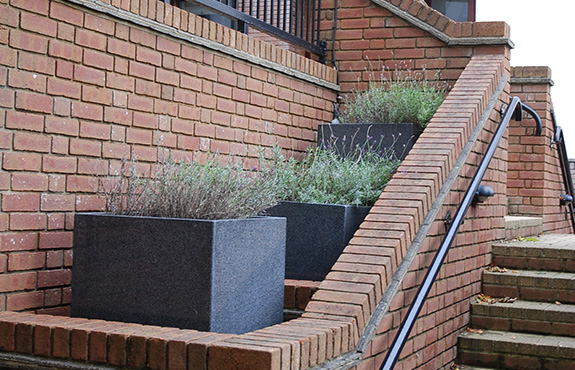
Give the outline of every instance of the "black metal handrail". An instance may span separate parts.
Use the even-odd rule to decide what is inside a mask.
[[[318,55],[321,62],[325,62],[327,45],[325,41],[320,40],[320,24],[321,0],[185,0],[186,2],[199,5],[236,22],[241,25],[248,25],[263,32],[268,33],[308,50]],[[184,0],[168,0],[175,5],[180,6]]]
[[[554,135],[551,140],[551,147],[556,144],[565,188],[565,192],[562,196],[561,202],[568,207],[568,211],[565,213],[569,213],[574,233],[575,233],[575,218],[573,201],[574,195],[573,183],[566,148],[563,131],[561,127],[557,125],[556,118],[554,111],[551,111],[553,125],[554,127]],[[565,194],[571,197],[571,201],[566,200]]]
[[[467,211],[473,201],[485,173],[509,122],[512,118],[518,121],[522,121],[522,109],[524,109],[535,119],[537,124],[536,135],[540,135],[542,130],[542,126],[540,118],[534,110],[522,103],[518,97],[513,97],[510,102],[503,115],[502,120],[493,137],[471,183],[466,192],[457,212],[451,221],[446,235],[433,260],[413,302],[388,352],[380,370],[392,370],[395,365],[412,329],[424,303],[444,261],[448,251],[455,237]]]

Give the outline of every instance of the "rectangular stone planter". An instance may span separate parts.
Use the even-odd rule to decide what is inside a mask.
[[[353,235],[369,212],[370,207],[360,206],[323,204],[292,202],[281,202],[276,206],[266,210],[266,214],[272,216],[287,217],[286,262],[286,278],[293,279],[319,281],[323,280],[339,257]]]
[[[223,333],[245,333],[282,322],[284,284],[286,219],[274,217],[263,217],[235,220],[205,220],[120,216],[99,213],[95,214],[76,214],[75,219],[73,252],[74,256],[72,284],[72,316],[183,328]]]
[[[386,153],[398,159],[404,159],[407,154],[419,136],[421,132],[418,124],[410,123],[390,123],[386,124],[358,123],[347,123],[343,124],[320,124],[318,127],[318,145],[326,147],[329,146],[335,147],[340,154],[346,155],[354,150],[357,145],[364,148],[368,147],[380,154]]]

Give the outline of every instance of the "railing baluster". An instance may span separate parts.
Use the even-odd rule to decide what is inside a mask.
[[[316,32],[316,37],[314,41],[314,43],[319,43],[320,41],[320,34],[321,14],[321,0],[317,0],[316,5],[317,9],[317,13]]]
[[[284,16],[283,16],[283,28],[282,29],[285,31],[287,30],[286,23],[289,17],[291,19],[291,11],[288,13],[288,7],[287,7],[288,0],[284,0]],[[291,5],[291,1],[290,1],[290,5]],[[291,10],[291,6],[290,6],[290,10]]]
[[[310,41],[310,21],[313,22],[313,18],[315,14],[311,12],[312,2],[314,0],[304,0],[307,2],[306,5],[307,10],[306,13],[306,25],[305,27],[306,31],[305,36],[305,40]]]
[[[299,1],[301,0],[291,0],[294,1],[295,6],[294,7],[294,30],[293,34],[296,36],[298,36],[299,21]]]

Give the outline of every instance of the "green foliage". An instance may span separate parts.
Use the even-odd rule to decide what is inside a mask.
[[[341,204],[372,206],[378,198],[386,184],[399,165],[399,161],[380,156],[368,151],[342,157],[333,149],[319,148],[313,148],[308,150],[302,160],[298,161],[292,158],[285,158],[279,150],[275,150],[275,158],[271,167],[264,170],[273,173],[277,187],[277,193],[280,200],[318,203]]]
[[[444,99],[446,88],[439,85],[437,81],[430,81],[423,78],[413,77],[406,77],[387,80],[384,76],[377,81],[371,81],[366,90],[354,92],[351,97],[345,100],[345,107],[339,117],[343,123],[418,123],[422,129],[426,126]]]
[[[244,171],[240,166],[229,164],[220,164],[213,155],[206,163],[166,161],[160,165],[152,178],[145,178],[137,174],[135,163],[125,161],[120,176],[108,178],[100,183],[100,192],[106,200],[106,211],[116,214],[142,216],[205,219],[231,219],[252,217],[277,203],[275,180],[267,178],[269,172],[256,174]]]

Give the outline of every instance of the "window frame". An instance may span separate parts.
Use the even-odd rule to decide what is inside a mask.
[[[475,22],[476,18],[476,0],[467,0],[468,2],[468,10],[467,21]],[[425,0],[426,4],[433,8],[433,0]]]

